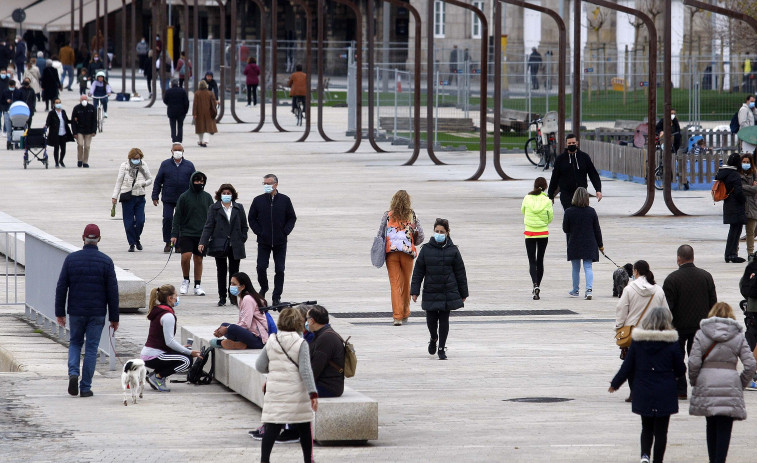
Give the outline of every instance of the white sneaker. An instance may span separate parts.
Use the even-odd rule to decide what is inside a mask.
[[[181,285],[179,294],[183,295],[187,294],[189,288],[190,282],[189,280],[184,280]]]
[[[106,113],[104,113],[104,117],[107,118],[108,118],[108,114]]]
[[[195,285],[194,290],[194,295],[197,296],[205,296],[206,294],[200,285]]]
[[[650,460],[648,456],[644,455],[641,458],[640,463],[650,463]]]
[[[754,380],[752,380],[746,387],[745,389],[751,391],[757,391],[757,382]]]

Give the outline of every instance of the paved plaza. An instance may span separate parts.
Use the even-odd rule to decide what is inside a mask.
[[[423,153],[416,166],[401,166],[410,156],[409,150],[375,153],[365,142],[357,153],[344,153],[353,143],[345,137],[347,108],[325,108],[326,132],[340,142],[322,143],[314,126],[309,141],[301,143],[288,106],[278,108],[282,126],[295,132],[278,133],[269,120],[261,133],[249,133],[254,125],[233,123],[228,113],[207,148],[199,148],[188,117],[185,126],[186,157],[208,176],[208,191],[232,182],[246,211],[253,197],[262,192],[262,175],[274,172],[279,178],[279,190],[291,197],[299,220],[289,241],[284,301],[316,300],[334,314],[360,311],[369,317],[333,319],[333,327],[344,336],[352,336],[359,360],[356,376],[345,383],[379,402],[379,439],[364,445],[315,446],[317,462],[638,462],[640,421],[624,401],[628,388],[611,395],[606,390],[620,363],[613,337],[615,304],[611,288],[612,263],[605,259],[595,265],[594,300],[569,298],[571,267],[566,260],[561,208],[556,204],[540,301],[533,301],[522,232],[521,201],[539,174],[521,153],[503,155],[504,169],[518,181],[500,182],[490,164],[482,181],[464,182],[476,169],[479,153],[437,153],[448,165],[434,166]],[[0,308],[0,352],[9,352],[27,365],[28,372],[0,374],[0,462],[102,462],[143,461],[258,462],[261,445],[246,434],[259,424],[261,410],[225,387],[172,384],[170,394],[147,390],[138,405],[121,405],[120,373],[100,364],[93,383],[93,399],[71,398],[67,393],[66,347],[40,334],[22,320],[19,305]],[[161,234],[161,208],[148,204],[142,252],[129,253],[120,214],[110,218],[110,197],[119,166],[132,146],[141,148],[153,176],[170,153],[169,127],[162,102],[147,110],[143,103],[111,101],[104,132],[94,137],[89,169],[76,169],[76,145],[68,144],[67,169],[45,169],[36,161],[23,171],[21,150],[0,153],[0,210],[78,246],[84,226],[92,221],[102,228],[101,250],[145,281],[155,277],[166,263]],[[412,304],[413,315],[407,325],[392,327],[388,273],[370,266],[369,249],[383,213],[397,189],[407,189],[429,237],[435,217],[446,217],[467,269],[471,297],[452,319],[446,363],[426,354],[428,334],[419,304]],[[727,227],[707,191],[673,192],[677,205],[690,216],[675,219],[667,212],[660,193],[648,217],[629,217],[644,202],[645,186],[603,178],[603,201],[591,200],[599,215],[607,255],[620,264],[645,258],[660,283],[675,267],[677,245],[692,243],[698,265],[713,273],[720,299],[737,306],[742,265],[723,263]],[[705,420],[688,415],[688,402],[681,402],[681,412],[671,419],[666,462],[706,461]],[[183,296],[177,314],[180,325],[205,325],[236,321],[236,306],[216,307],[215,264],[206,258],[203,284],[208,297]],[[148,324],[144,309],[137,314],[122,314],[116,349],[122,361],[137,356],[146,338]],[[735,424],[729,462],[754,461],[751,432],[757,419],[757,392],[745,392],[750,419]],[[172,258],[166,270],[148,287],[181,283],[178,258]],[[273,462],[301,462],[299,445],[274,446]],[[241,270],[254,276],[256,247],[251,232]],[[70,113],[79,94],[63,91],[63,107]],[[257,110],[239,109],[244,120],[257,121]],[[520,398],[546,398],[548,403],[511,401]],[[505,315],[485,316],[495,309]]]

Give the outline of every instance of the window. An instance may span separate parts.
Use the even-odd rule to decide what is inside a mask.
[[[439,0],[435,0],[434,5],[434,38],[444,38],[445,36],[446,3]]]
[[[478,39],[482,38],[482,32],[480,19],[478,17],[474,12],[471,12],[472,21],[471,38]],[[484,1],[473,1],[472,6],[473,6],[479,9],[483,12],[484,10]]]

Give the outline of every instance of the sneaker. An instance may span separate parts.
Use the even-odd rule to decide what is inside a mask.
[[[181,285],[180,290],[180,294],[183,295],[187,294],[189,288],[190,282],[189,280],[184,280]]]
[[[135,245],[130,245],[128,251],[129,252],[135,252]]]
[[[86,163],[81,166],[84,168],[90,168],[89,164],[86,164]]]
[[[577,289],[576,291],[570,291],[569,294],[572,297],[579,297],[579,293]]]
[[[591,300],[592,298],[592,291],[591,289],[587,289],[585,293],[585,300]]]
[[[757,382],[754,380],[752,380],[746,387],[745,389],[751,391],[757,391]]]
[[[253,439],[258,440],[262,440],[265,432],[265,426],[261,425],[259,428],[248,432],[248,433]]]
[[[439,360],[445,360],[447,359],[446,350],[447,350],[446,347],[440,347],[438,350],[438,356]]]
[[[223,340],[219,338],[214,338],[210,340],[209,343],[211,347],[220,349],[221,347],[222,349],[221,341]]]
[[[108,114],[107,113],[103,113],[104,117],[104,118],[108,118]]]
[[[650,463],[650,460],[648,456],[646,455],[642,455],[640,462],[641,463]]]
[[[148,375],[147,380],[151,387],[159,392],[170,392],[170,389],[166,385],[165,378],[158,378],[155,372]]]
[[[92,391],[90,390],[86,391],[81,391],[80,396],[80,397],[84,398],[91,397],[94,395]]]
[[[402,320],[403,323],[408,323],[408,317],[404,317]]]
[[[300,440],[299,433],[293,429],[284,429],[281,433],[276,439],[276,443],[280,443],[284,444],[291,443],[298,443]]]
[[[402,325],[402,321],[398,319],[394,319],[393,324],[393,326],[400,326]]]
[[[197,296],[205,296],[206,293],[204,291],[199,284],[194,286],[194,295]]]
[[[218,307],[222,307],[225,306],[226,302],[226,299],[224,298],[220,298],[217,304]]]
[[[78,381],[78,376],[72,375],[70,375],[69,378],[68,393],[73,396],[77,396],[79,394]]]
[[[540,289],[538,286],[534,286],[532,293],[533,295],[533,300],[539,300],[540,298]]]
[[[428,348],[428,352],[430,355],[434,355],[436,353],[437,349],[437,339],[435,338],[431,338],[429,342]]]

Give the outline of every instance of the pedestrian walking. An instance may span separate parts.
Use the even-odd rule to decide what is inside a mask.
[[[177,317],[175,311],[179,304],[180,300],[173,285],[167,284],[151,289],[148,307],[147,318],[150,322],[148,336],[140,355],[146,367],[153,370],[146,378],[149,385],[158,392],[171,392],[166,383],[166,378],[176,373],[183,373],[189,370],[192,358],[198,358],[202,359],[200,351],[191,350],[189,346],[184,346],[176,339]]]
[[[42,86],[42,98],[45,102],[45,110],[48,111],[53,102],[59,97],[59,91],[62,87],[58,72],[53,67],[51,59],[46,61],[46,66],[42,74],[41,84]]]
[[[87,67],[88,74],[90,78],[90,81],[94,81],[99,71],[104,71],[104,66],[101,60],[99,55],[93,54],[90,62]]]
[[[31,127],[33,118],[36,111],[36,103],[37,101],[35,92],[31,86],[31,80],[28,74],[23,79],[20,91],[21,93],[21,100],[28,106],[30,114],[27,123],[28,127]]]
[[[86,95],[80,95],[80,105],[75,106],[72,112],[71,128],[77,143],[77,167],[89,168],[89,155],[92,138],[97,135],[97,122],[96,111],[93,105],[90,105]]]
[[[74,50],[70,45],[70,41],[66,40],[65,44],[59,51],[60,61],[63,67],[63,74],[61,78],[61,83],[62,85],[67,75],[69,79],[68,82],[67,90],[72,91],[71,85],[72,86],[74,79],[74,74],[75,54]]]
[[[756,118],[755,115],[755,95],[751,94],[745,98],[745,101],[739,109],[737,115],[738,123],[740,129],[746,127],[754,126]],[[741,141],[742,145],[742,152],[753,153],[757,149],[757,145]]]
[[[171,157],[162,162],[154,181],[151,197],[153,205],[157,207],[160,199],[163,204],[162,227],[163,241],[165,245],[163,251],[167,253],[171,251],[171,231],[173,223],[174,210],[181,194],[188,190],[191,177],[196,170],[192,162],[184,158],[184,148],[179,142],[172,145]],[[179,253],[179,248],[174,250]]]
[[[215,338],[209,342],[212,347],[235,350],[252,349],[262,349],[268,339],[268,327],[266,315],[258,308],[266,306],[265,302],[254,289],[248,275],[242,272],[238,272],[231,276],[230,292],[235,301],[239,296],[239,315],[237,324],[223,323],[214,332]]]
[[[41,75],[39,70],[36,64],[36,58],[32,58],[27,64],[26,72],[24,74],[25,77],[30,79],[30,84],[35,93],[37,101],[41,101]]]
[[[309,463],[313,460],[311,424],[318,407],[318,395],[311,365],[308,345],[301,336],[304,328],[304,320],[299,311],[293,307],[282,310],[278,318],[278,333],[271,334],[268,341],[258,357],[255,366],[258,371],[268,374],[264,390],[265,399],[262,412],[261,419],[265,426],[262,442],[261,455],[261,462],[269,462],[272,448],[284,425],[289,423],[299,434],[304,462]]]
[[[446,361],[446,342],[449,330],[449,323],[450,311],[464,307],[464,303],[469,295],[465,268],[461,254],[457,246],[453,242],[449,234],[450,230],[448,219],[437,218],[434,225],[434,236],[421,249],[413,271],[410,292],[413,302],[416,302],[423,282],[422,308],[425,312],[427,324],[431,337],[429,342],[428,351],[430,355],[436,354],[438,341],[438,358]]]
[[[572,206],[565,211],[562,228],[567,235],[567,259],[572,265],[572,289],[568,295],[575,297],[579,297],[580,268],[583,261],[586,288],[584,299],[592,300],[593,276],[592,263],[599,260],[599,251],[604,252],[601,230],[596,212],[589,204],[589,195],[585,188],[579,186],[573,195]]]
[[[45,56],[43,51],[39,51],[37,52],[36,61],[36,65],[41,75],[43,73],[46,67],[47,63],[47,61],[44,56]]]
[[[528,67],[531,78],[531,83],[532,89],[536,90],[540,89],[539,88],[538,74],[542,63],[542,56],[538,51],[536,47],[532,47],[532,51],[528,58]]]
[[[215,118],[217,115],[217,102],[212,92],[208,91],[208,86],[205,81],[201,81],[198,85],[198,90],[194,96],[192,115],[195,128],[195,132],[199,137],[198,145],[202,147],[206,147],[209,140],[209,135],[216,133],[217,129]]]
[[[668,427],[671,415],[678,413],[679,409],[676,394],[676,377],[685,375],[686,369],[681,352],[677,344],[677,332],[672,328],[670,311],[664,307],[654,307],[644,319],[640,326],[632,331],[632,343],[620,369],[612,381],[608,391],[613,394],[627,380],[633,389],[632,412],[641,416],[641,463],[649,463],[652,455],[655,463],[662,463],[666,448]],[[654,444],[654,454],[651,452]]]
[[[222,184],[215,193],[215,202],[208,210],[207,217],[199,244],[199,251],[204,252],[206,247],[208,255],[215,258],[216,263],[219,300],[217,306],[225,306],[228,293],[233,306],[237,304],[237,295],[229,292],[229,287],[233,275],[239,273],[240,260],[246,258],[245,245],[248,235],[248,227],[247,218],[242,204],[237,202],[238,194],[232,184]]]
[[[13,51],[7,43],[5,38],[0,38],[0,69],[6,70],[14,57]]]
[[[138,59],[139,74],[144,74],[147,66],[147,55],[149,50],[149,46],[146,41],[146,38],[143,36],[136,46],[136,52]]]
[[[122,206],[123,222],[129,247],[128,252],[142,251],[141,236],[145,221],[145,201],[146,187],[154,182],[149,169],[143,160],[145,154],[138,148],[133,148],[129,151],[127,160],[120,165],[112,196],[112,203],[121,202]]]
[[[752,379],[757,367],[754,356],[743,334],[741,325],[736,321],[732,308],[727,303],[719,302],[714,305],[707,318],[700,323],[701,329],[697,332],[689,359],[689,378],[693,388],[689,411],[690,415],[706,417],[706,430],[709,461],[713,463],[725,463],[727,455],[734,420],[745,420],[747,416],[743,395],[743,389]],[[743,368],[740,374],[737,369],[737,361],[741,361]]]
[[[219,91],[217,83],[214,79],[214,75],[212,71],[208,71],[205,75],[203,80],[204,80],[208,90],[210,90],[214,95],[216,100],[220,99],[219,98]]]
[[[548,195],[553,201],[558,188],[560,192],[560,200],[564,210],[570,208],[574,193],[578,187],[588,188],[587,176],[596,191],[597,200],[601,201],[602,197],[600,177],[588,154],[579,150],[578,141],[574,134],[567,134],[566,139],[567,149],[556,158],[548,190]]]
[[[538,177],[534,183],[534,189],[524,197],[521,207],[521,212],[524,216],[525,229],[524,233],[526,250],[529,262],[529,272],[533,283],[532,296],[535,301],[540,299],[540,288],[544,270],[544,257],[548,242],[548,227],[553,219],[553,204],[546,193],[547,183],[545,177]]]
[[[725,262],[740,263],[746,262],[744,258],[738,256],[739,239],[741,235],[742,227],[747,222],[746,209],[746,198],[743,191],[740,173],[741,167],[741,157],[739,153],[734,153],[729,156],[726,164],[719,169],[716,175],[715,179],[724,183],[727,191],[729,192],[728,196],[723,202],[723,223],[729,225],[729,230],[726,243],[725,252]]]
[[[84,245],[82,250],[71,253],[65,258],[56,287],[55,300],[55,313],[58,325],[65,327],[67,323],[66,314],[68,318],[70,337],[68,360],[68,393],[73,396],[92,397],[92,380],[95,370],[98,354],[98,350],[105,322],[106,312],[113,334],[117,331],[119,324],[119,301],[118,284],[113,261],[97,249],[101,236],[99,226],[89,223],[85,228],[82,237]],[[83,363],[80,370],[81,352],[83,346],[85,350]]]
[[[70,128],[70,122],[66,113],[62,108],[62,104],[59,98],[54,99],[53,109],[49,111],[45,125],[47,128],[47,146],[52,146],[54,149],[55,168],[66,167],[63,161],[66,153],[66,143],[74,141],[73,135]]]
[[[283,290],[285,266],[288,236],[292,233],[297,218],[290,198],[278,191],[278,177],[273,174],[268,174],[263,177],[263,188],[264,192],[253,199],[248,215],[249,226],[257,237],[258,248],[256,269],[260,288],[260,295],[263,299],[269,288],[267,273],[271,255],[273,255],[275,270],[272,298],[273,305],[279,304]]]
[[[15,87],[15,81],[9,77],[9,75],[6,69],[0,69],[0,124],[2,124],[3,130],[7,135],[12,129],[10,122],[10,116],[8,112],[10,105],[13,101],[13,92],[8,92],[10,86],[10,82],[14,82]],[[8,136],[8,140],[10,141],[10,136]]]
[[[181,51],[179,60],[177,61],[176,71],[179,76],[178,85],[183,88],[184,86],[185,79],[190,79],[192,76],[192,66],[191,62],[187,59],[185,51]]]
[[[154,52],[152,49],[148,51],[148,55],[146,63],[146,67],[144,69],[144,78],[145,76],[148,91],[148,95],[152,95],[152,85],[154,72],[153,59]]]
[[[205,292],[201,286],[204,253],[198,249],[210,206],[214,203],[210,194],[204,191],[208,176],[198,170],[192,174],[188,185],[189,189],[179,196],[173,218],[171,234],[171,246],[178,242],[181,253],[181,266],[183,278],[179,293],[182,295],[187,294],[190,285],[189,274],[191,260],[194,265],[194,296],[204,296]]]
[[[23,37],[17,35],[15,39],[16,46],[15,49],[15,56],[14,60],[16,68],[17,76],[18,80],[21,80],[25,73],[25,64],[27,61],[27,47],[26,42],[21,38]]]
[[[87,68],[83,67],[80,71],[78,78],[79,88],[80,95],[85,95],[87,94],[89,79]]]
[[[694,266],[694,250],[689,244],[680,245],[677,251],[677,261],[678,269],[666,277],[663,284],[665,298],[670,308],[673,318],[673,324],[678,334],[678,340],[683,356],[690,355],[693,344],[694,337],[699,328],[700,322],[707,317],[709,310],[717,301],[716,289],[712,275],[705,270]],[[681,376],[677,378],[678,384],[678,395],[681,400],[688,399],[686,376]]]
[[[757,174],[752,153],[742,153],[741,156],[740,172],[742,189],[746,201],[745,205],[746,219],[746,235],[745,237],[747,246],[748,260],[750,261],[754,260],[755,254],[754,244],[755,238],[755,233],[757,230]]]
[[[248,63],[242,73],[246,76],[247,98],[247,104],[248,108],[251,104],[257,105],[257,88],[259,84],[259,76],[261,72],[255,57],[248,57]]]
[[[163,93],[163,101],[167,108],[167,114],[169,121],[172,143],[183,143],[183,123],[189,108],[189,101],[187,92],[176,79],[172,79],[170,89]]]

